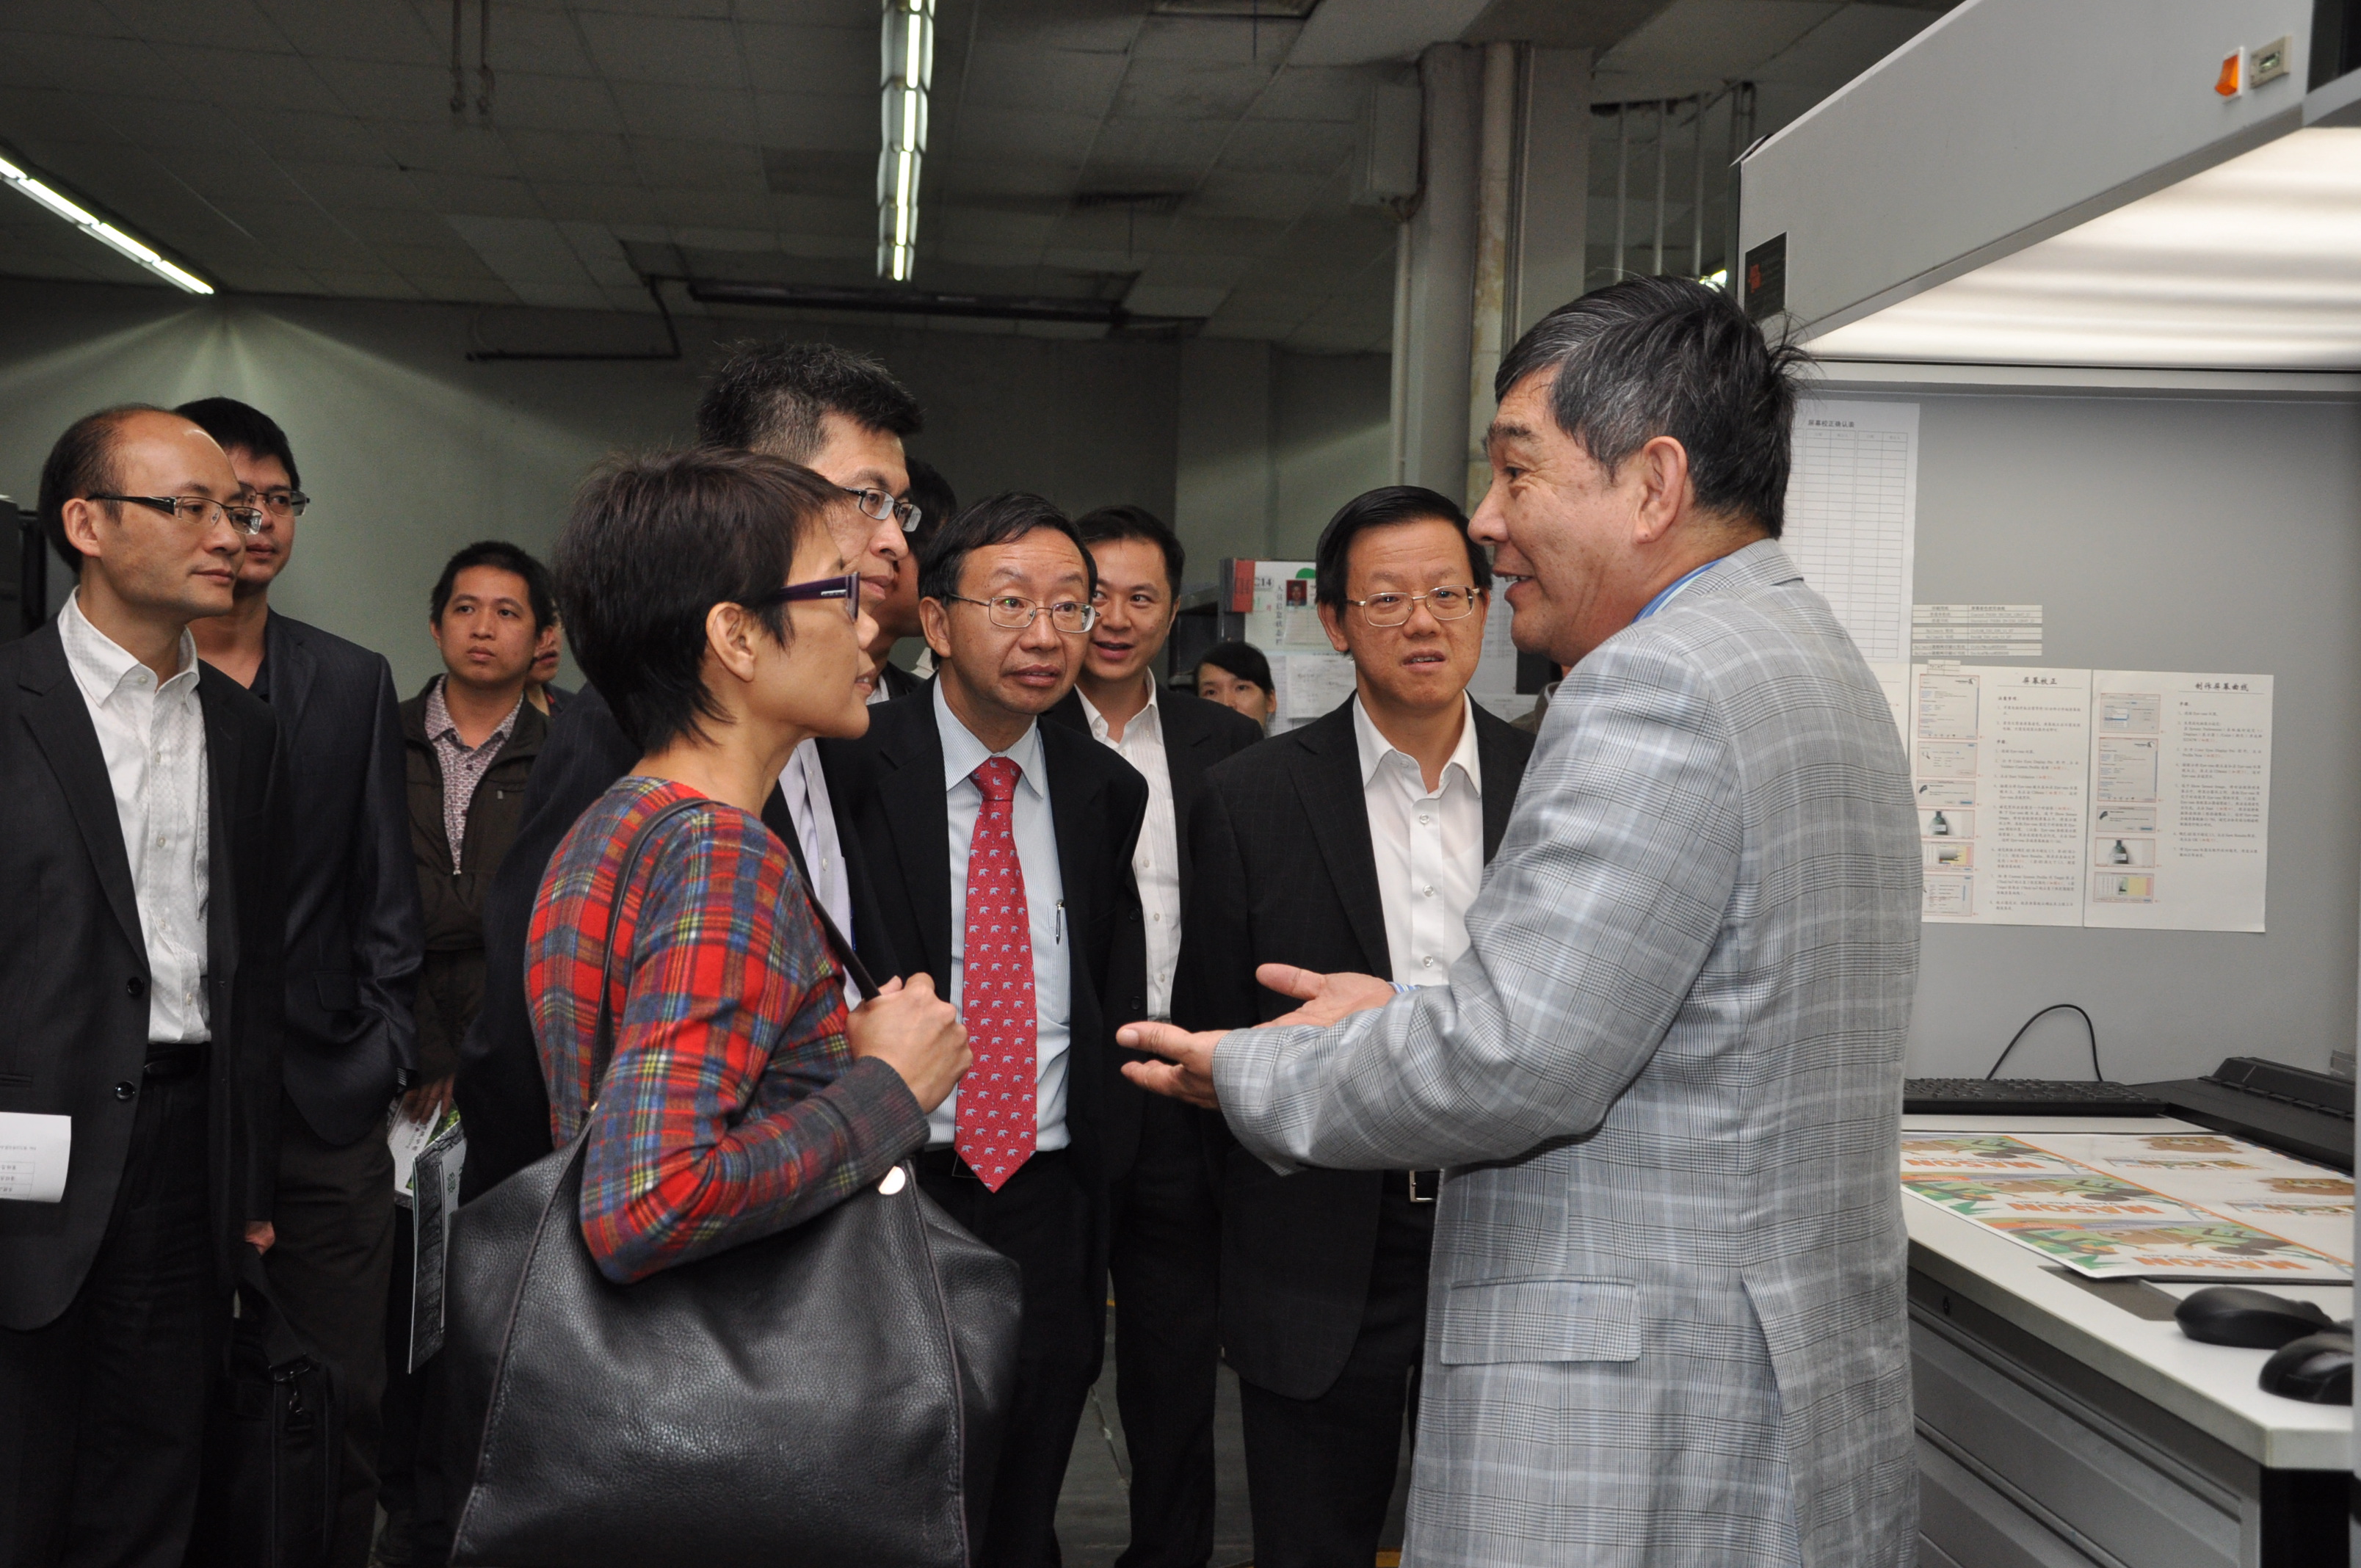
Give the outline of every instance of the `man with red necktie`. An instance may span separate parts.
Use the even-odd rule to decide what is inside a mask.
[[[863,958],[874,972],[928,973],[959,1008],[975,1060],[958,1089],[929,1118],[929,1145],[917,1162],[923,1188],[961,1223],[1023,1266],[1025,1289],[1018,1384],[974,1561],[982,1568],[1046,1568],[1059,1561],[1053,1523],[1067,1462],[1103,1350],[1107,1201],[1104,1100],[1116,1073],[1112,1029],[1137,1007],[1143,968],[1132,857],[1149,794],[1140,774],[1086,734],[1036,720],[1072,688],[1094,612],[1093,559],[1069,520],[1040,497],[1010,494],[982,502],[946,525],[928,547],[919,571],[920,617],[938,670],[928,688],[874,709],[866,737],[821,746],[830,795],[847,806],[870,871],[854,916]]]

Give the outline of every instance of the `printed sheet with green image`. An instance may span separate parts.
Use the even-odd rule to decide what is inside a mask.
[[[2352,1278],[2353,1181],[2343,1174],[2221,1134],[2019,1134],[1904,1133],[1901,1179],[1905,1194],[1984,1227],[2089,1277],[2346,1282]]]

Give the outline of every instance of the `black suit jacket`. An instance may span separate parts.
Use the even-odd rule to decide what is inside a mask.
[[[0,649],[0,798],[6,799],[9,828],[0,848],[0,984],[8,1001],[0,1031],[0,1111],[71,1116],[71,1145],[65,1191],[60,1203],[0,1202],[0,1328],[27,1331],[52,1321],[76,1296],[108,1225],[127,1157],[148,1047],[149,971],[128,858],[98,736],[52,623]],[[245,1222],[269,1219],[276,1174],[284,924],[273,828],[287,805],[278,792],[277,728],[270,710],[215,669],[203,667],[196,688],[205,725],[209,807],[207,1003],[211,1029],[208,1191],[215,1258],[224,1288]]]
[[[598,688],[587,684],[556,710],[526,787],[522,822],[483,900],[482,921],[486,970],[482,1004],[460,1047],[453,1092],[467,1133],[468,1151],[462,1176],[462,1199],[470,1199],[552,1151],[547,1095],[533,1033],[525,982],[525,952],[533,911],[547,864],[577,819],[638,761],[642,750],[627,738]],[[858,927],[871,906],[862,860],[841,798],[831,796]],[[802,874],[802,850],[781,793],[774,787],[762,813],[766,826],[783,841]]]
[[[1329,714],[1212,769],[1191,827],[1197,876],[1187,910],[1175,1021],[1191,1029],[1233,1028],[1264,1023],[1299,1005],[1255,982],[1256,966],[1268,961],[1388,977],[1392,973],[1350,702]],[[1327,1391],[1343,1369],[1362,1319],[1377,1239],[1382,1172],[1308,1170],[1282,1177],[1239,1146],[1227,1150],[1223,1180],[1222,1336],[1226,1356],[1242,1377],[1286,1397],[1310,1398]],[[1488,863],[1501,840],[1534,740],[1477,707],[1473,710],[1482,781],[1483,854]]]
[[[1076,1174],[1100,1207],[1109,1173],[1105,1103],[1115,1027],[1132,1020],[1109,1006],[1110,986],[1124,972],[1142,972],[1138,959],[1118,956],[1137,939],[1138,902],[1129,862],[1148,797],[1145,780],[1107,748],[1063,725],[1045,724],[1040,729],[1073,960],[1070,964],[1070,1057],[1067,1076],[1067,1122]],[[930,688],[872,708],[869,732],[857,740],[821,741],[820,752],[840,822],[849,822],[867,866],[866,884],[855,889],[856,950],[874,975],[928,973],[939,994],[949,997],[951,924],[957,896],[950,884],[944,761]]]
[[[1232,708],[1165,688],[1157,693],[1167,767],[1173,799],[1178,871],[1184,921],[1192,878],[1190,823],[1209,767],[1262,740],[1262,727]],[[1131,1168],[1139,1142],[1141,1114],[1148,1092],[1120,1074],[1123,1062],[1162,1059],[1117,1046],[1109,1053],[1106,1143],[1111,1179],[1119,1179]],[[1116,1026],[1146,1017],[1147,975],[1144,916],[1135,908],[1136,936],[1117,956],[1137,965],[1113,978],[1110,994],[1117,1013]],[[1088,714],[1079,695],[1071,692],[1044,718],[1090,737]],[[1174,1009],[1180,1009],[1176,991],[1180,978],[1176,970]],[[1219,1116],[1207,1113],[1209,1134]]]
[[[388,663],[381,655],[274,610],[265,622],[265,658],[254,687],[277,717],[293,805],[280,822],[287,909],[284,1074],[287,1091],[313,1132],[336,1146],[380,1135],[399,1071],[417,1068],[413,1000],[423,949],[423,916],[409,840],[404,751],[398,703]]]
[[[885,694],[885,701],[897,700],[924,689],[928,684],[926,679],[893,664],[889,662],[881,672],[881,685]]]

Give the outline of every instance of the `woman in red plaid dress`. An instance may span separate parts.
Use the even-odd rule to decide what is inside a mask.
[[[925,1143],[927,1113],[946,1097],[969,1062],[964,1032],[927,976],[892,982],[849,1014],[829,944],[789,851],[763,824],[763,806],[795,747],[808,736],[858,736],[867,728],[862,647],[874,633],[832,526],[851,498],[799,465],[756,454],[700,449],[614,466],[587,487],[556,547],[560,598],[577,659],[643,756],[576,824],[551,861],[535,905],[527,953],[527,985],[557,1144],[590,1121],[580,1208],[585,1237],[603,1273],[620,1283],[784,1229],[822,1212]],[[602,1084],[592,1082],[596,988],[612,942],[614,1058]],[[688,799],[701,804],[655,829],[620,902],[616,881],[631,839],[657,812]]]

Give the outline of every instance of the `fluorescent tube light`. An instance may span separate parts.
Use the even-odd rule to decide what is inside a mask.
[[[878,178],[879,227],[877,274],[895,282],[906,282],[912,277],[917,222],[917,196],[926,140],[935,25],[933,0],[884,0],[881,86],[883,133]]]
[[[1849,359],[2156,367],[2350,371],[2361,364],[2361,128],[2315,126],[2300,130],[1808,341],[1816,355]]]
[[[188,292],[209,296],[215,291],[212,285],[169,260],[137,237],[99,218],[42,181],[5,159],[0,158],[0,179],[59,216],[148,270]]]

